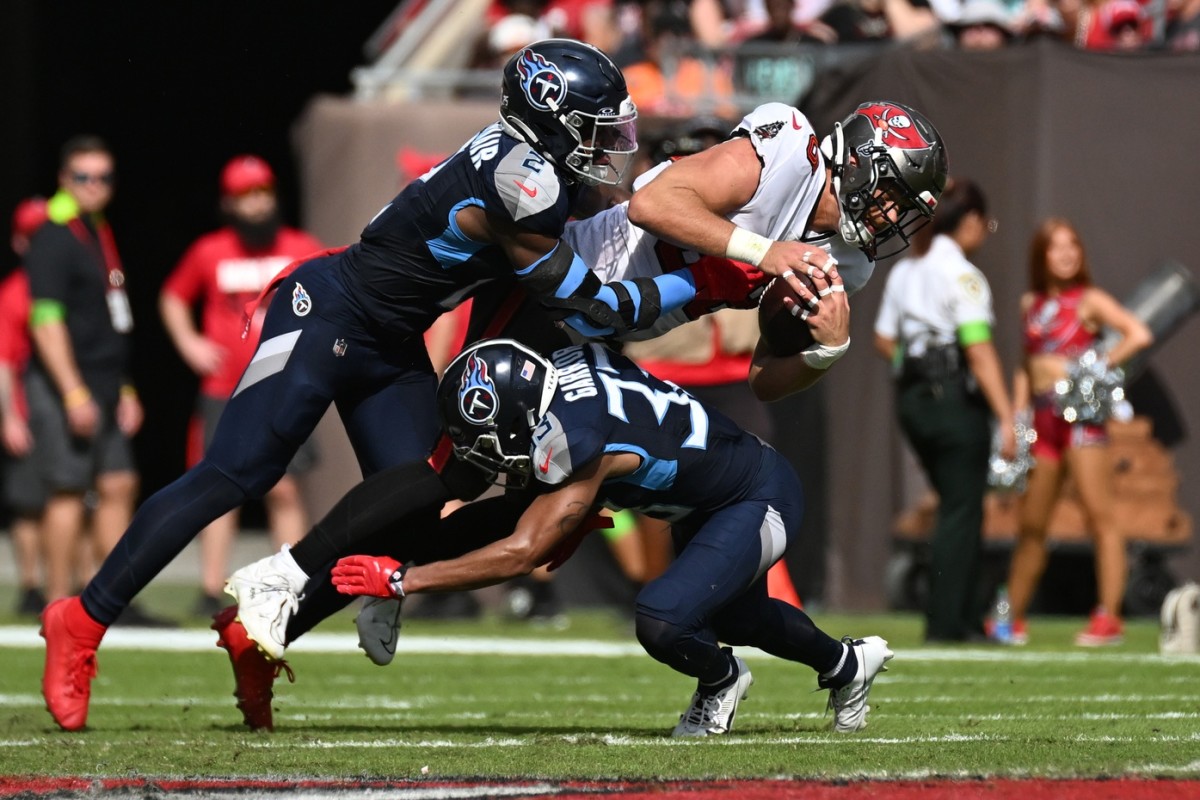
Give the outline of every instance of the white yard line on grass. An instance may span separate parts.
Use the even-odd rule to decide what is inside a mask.
[[[520,639],[496,637],[417,636],[401,635],[397,647],[397,654],[437,654],[610,657],[645,656],[638,643],[583,640]],[[1033,664],[1087,662],[1186,664],[1200,664],[1200,656],[1163,657],[1157,654],[1104,651],[1070,652],[1051,652],[990,648],[966,649],[899,649],[896,656],[897,662],[1017,662]],[[102,649],[117,650],[208,652],[215,648],[215,634],[205,629],[157,630],[113,627],[105,636]],[[291,653],[360,653],[356,634],[309,633],[289,648]],[[45,645],[34,626],[0,626],[0,647],[41,648]],[[772,658],[755,648],[738,648],[738,654],[748,658]]]

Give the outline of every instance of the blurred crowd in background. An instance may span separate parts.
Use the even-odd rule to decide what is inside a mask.
[[[825,45],[891,41],[923,48],[993,49],[1046,37],[1094,51],[1168,50],[1189,51],[1200,49],[1200,3],[1195,0],[963,0],[689,0],[508,0],[494,0],[488,11],[489,29],[476,47],[476,66],[498,65],[525,42],[553,35],[585,40],[610,53],[624,70],[635,66],[634,76],[668,57],[683,58],[707,52],[727,57],[740,47],[776,43],[799,43]]]

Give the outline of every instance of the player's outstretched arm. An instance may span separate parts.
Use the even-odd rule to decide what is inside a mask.
[[[390,559],[368,556],[353,556],[341,559],[333,570],[333,583],[342,594],[382,596],[402,596],[416,592],[464,590],[497,584],[528,573],[547,560],[557,545],[569,536],[590,513],[601,483],[607,478],[630,473],[640,465],[640,457],[627,453],[614,453],[605,455],[587,465],[555,491],[539,496],[522,515],[513,533],[507,537],[456,558],[403,569]]]
[[[566,241],[525,229],[496,215],[489,215],[476,207],[461,210],[455,219],[465,234],[474,240],[493,242],[503,249],[523,286],[545,305],[559,311],[562,319],[585,336],[599,337],[648,329],[664,314],[681,308],[696,296],[696,287],[690,273],[680,272],[603,284]]]

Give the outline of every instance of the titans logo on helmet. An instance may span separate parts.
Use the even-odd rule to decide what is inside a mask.
[[[567,90],[567,80],[559,68],[539,54],[527,48],[522,53],[516,67],[521,77],[521,85],[526,97],[533,108],[543,111],[557,111],[566,96]]]
[[[492,422],[498,409],[498,399],[495,386],[489,375],[486,362],[473,355],[468,358],[463,372],[458,397],[460,414],[469,422],[476,425],[484,425]]]

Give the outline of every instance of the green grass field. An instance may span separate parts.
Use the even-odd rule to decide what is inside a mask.
[[[909,615],[817,615],[818,624],[835,635],[878,633],[889,639],[896,653],[891,670],[875,683],[869,729],[856,735],[833,735],[812,672],[756,653],[748,660],[756,680],[731,736],[702,741],[674,741],[667,734],[690,699],[692,683],[637,651],[628,623],[600,612],[574,614],[564,632],[490,619],[468,624],[409,621],[401,637],[426,652],[401,652],[389,668],[374,667],[359,653],[292,652],[297,683],[277,685],[276,733],[252,735],[242,727],[231,696],[233,678],[223,651],[214,647],[179,651],[102,648],[87,732],[68,734],[57,731],[43,707],[39,691],[42,650],[18,644],[0,648],[0,774],[112,776],[289,776],[352,777],[707,778],[711,777],[920,778],[931,776],[1198,776],[1200,767],[1200,658],[1161,660],[1156,654],[1157,625],[1147,620],[1130,623],[1125,645],[1103,651],[1082,651],[1069,643],[1081,620],[1049,618],[1032,621],[1033,644],[1021,649],[923,647],[917,618]],[[599,644],[617,655],[555,655],[579,640]],[[324,633],[353,634],[349,614],[327,622]],[[457,644],[483,650],[477,653],[428,652]],[[490,653],[504,643],[514,654]]]

